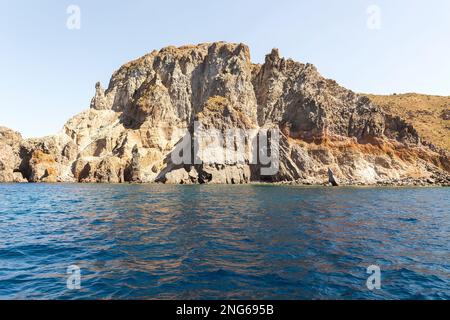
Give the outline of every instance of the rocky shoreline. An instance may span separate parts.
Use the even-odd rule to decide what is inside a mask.
[[[450,187],[450,180],[444,180],[437,182],[433,182],[422,180],[405,180],[401,181],[395,181],[379,182],[375,184],[356,183],[350,184],[341,184],[336,187],[331,186],[328,182],[317,183],[300,181],[265,182],[250,182],[246,184],[239,184],[234,186],[255,185],[282,186],[316,187],[325,188],[335,188],[358,187],[371,187],[376,188],[391,187],[408,188],[412,187],[427,188],[437,188],[444,187],[442,188]],[[50,184],[54,185],[63,184],[81,184],[78,182],[29,182],[25,179],[18,179],[14,181],[4,182],[0,182],[0,185],[17,184]],[[130,185],[166,185],[165,183],[157,182],[142,183],[132,182],[125,182]],[[125,183],[112,183],[90,182],[84,182],[83,184],[108,184],[113,185],[115,184],[120,185]],[[199,185],[201,184],[180,184],[178,185],[190,186]],[[222,184],[207,184],[210,185],[224,185]]]
[[[268,54],[263,64],[252,63],[247,45],[218,42],[181,47],[169,47],[154,51],[124,65],[113,74],[106,90],[97,82],[89,110],[73,116],[56,135],[35,139],[22,139],[20,134],[6,128],[0,128],[0,182],[160,183],[175,184],[245,184],[258,182],[284,184],[323,185],[330,169],[339,185],[406,186],[448,186],[450,182],[450,153],[434,146],[424,140],[411,124],[398,116],[387,113],[365,96],[357,94],[322,76],[313,65],[282,58],[276,48]],[[201,126],[209,138],[215,131],[225,138],[230,131],[243,132],[244,149],[240,148],[238,136],[233,136],[231,142],[213,146],[207,141],[202,155],[193,147],[184,148],[184,142],[193,142],[196,126]],[[221,160],[219,155],[229,151],[238,153],[238,159]],[[256,157],[246,149],[255,143],[258,153]],[[261,136],[266,138],[267,147],[261,146]],[[271,155],[270,164],[260,160]],[[177,163],[175,158],[183,158],[183,162]],[[276,145],[275,150],[266,151]]]
[[[369,184],[358,182],[347,184],[340,184],[339,187],[450,187],[450,179],[449,178],[445,179],[441,179],[437,180],[429,179],[416,179],[418,180],[410,179],[401,180],[383,181],[378,182],[375,184]],[[312,186],[331,187],[328,182],[319,183],[301,182],[296,181],[294,182],[283,182],[275,183],[275,185],[282,185],[305,186]]]

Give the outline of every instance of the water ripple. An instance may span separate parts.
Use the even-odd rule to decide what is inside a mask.
[[[388,188],[317,188],[260,186],[183,186],[144,185],[96,185],[0,184],[0,299],[277,299],[450,299],[450,226],[449,207],[450,189]],[[374,263],[382,269],[382,290],[372,292],[366,288],[366,268]],[[78,265],[82,271],[81,290],[69,290],[66,286],[68,265]]]

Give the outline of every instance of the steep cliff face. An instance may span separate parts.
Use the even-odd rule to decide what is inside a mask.
[[[114,73],[106,90],[98,83],[89,109],[69,120],[58,134],[40,139],[22,140],[21,136],[6,129],[0,129],[0,181],[89,182],[246,183],[255,181],[288,182],[319,184],[326,182],[329,168],[341,184],[369,184],[431,181],[446,184],[450,170],[449,156],[445,152],[422,145],[420,136],[413,127],[400,118],[387,115],[367,98],[339,86],[335,81],[323,78],[313,65],[299,63],[281,58],[276,48],[267,56],[264,65],[251,64],[249,48],[242,44],[212,43],[177,48],[169,47],[151,53],[124,65]],[[228,151],[226,143],[207,153],[195,146],[198,126],[205,137],[226,136],[231,131],[242,130],[245,143],[235,162],[220,157]],[[249,148],[261,136],[268,137],[268,152],[277,169],[264,175],[263,168],[272,165],[257,161]],[[232,138],[233,151],[238,151],[237,136]],[[275,136],[274,130],[279,130],[277,148],[273,148]],[[174,160],[181,157],[186,161],[181,163]],[[211,144],[204,138],[203,145]]]
[[[22,182],[26,181],[21,174],[18,169],[20,165],[19,148],[22,138],[20,134],[14,131],[4,127],[0,127],[0,182]]]

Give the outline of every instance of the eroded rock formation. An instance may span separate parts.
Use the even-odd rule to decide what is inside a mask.
[[[0,128],[0,181],[60,182],[213,183],[245,183],[261,181],[318,184],[327,183],[329,169],[341,184],[382,184],[431,181],[443,184],[449,184],[450,161],[448,153],[422,144],[420,136],[412,126],[400,118],[386,114],[366,97],[357,94],[338,85],[335,81],[323,78],[313,65],[282,58],[276,49],[266,56],[265,64],[252,64],[248,46],[218,42],[193,46],[169,47],[153,52],[126,64],[114,73],[106,90],[98,83],[89,109],[70,119],[56,135],[39,139],[23,140],[19,134],[5,128]],[[194,122],[224,133],[229,129],[258,130],[273,128],[280,128],[279,157],[279,169],[275,175],[260,175],[260,165],[252,163],[247,155],[238,163],[215,162],[211,154],[208,163],[174,164],[170,155],[186,139],[186,133],[193,132]]]

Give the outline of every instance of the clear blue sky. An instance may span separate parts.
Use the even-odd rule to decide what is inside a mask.
[[[278,47],[282,55],[303,62],[313,62],[324,75],[356,91],[387,94],[405,92],[417,92],[450,96],[450,0],[345,0],[294,0],[290,1],[240,0],[143,1],[33,0],[0,0],[0,70],[0,124],[20,131],[25,137],[40,136],[57,132],[69,117],[88,108],[96,80],[100,81],[106,86],[113,71],[127,61],[164,46],[216,41],[243,42],[250,46],[253,61],[261,62],[272,47]],[[81,30],[69,30],[66,26],[68,15],[65,10],[73,3],[81,9]],[[381,10],[381,22],[379,31],[367,27],[369,5],[377,5]]]

